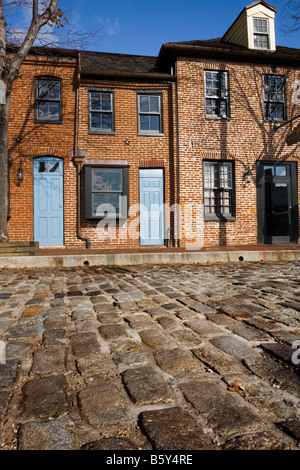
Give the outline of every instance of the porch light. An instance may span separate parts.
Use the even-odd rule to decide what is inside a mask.
[[[24,177],[24,173],[22,167],[22,161],[20,160],[19,168],[18,169],[17,174],[17,178],[20,183],[23,181]]]
[[[243,179],[245,184],[246,185],[250,184],[251,180],[250,175],[250,169],[248,168],[243,175]]]

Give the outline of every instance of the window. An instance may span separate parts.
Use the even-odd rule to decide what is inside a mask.
[[[112,91],[98,90],[89,90],[89,132],[97,134],[114,134],[114,95]]]
[[[276,122],[285,120],[286,109],[285,108],[285,79],[283,76],[269,75],[264,75],[263,78],[264,105],[264,117],[265,121]]]
[[[58,162],[53,162],[50,160],[48,161],[43,161],[39,162],[38,167],[38,172],[41,173],[55,173],[60,172],[60,163]]]
[[[162,115],[161,94],[138,94],[138,133],[141,135],[161,135],[163,131],[162,128]]]
[[[228,80],[228,73],[219,71],[205,71],[205,110],[207,118],[223,118],[225,119],[229,117]]]
[[[234,188],[233,179],[233,162],[211,162],[203,162],[204,186],[204,216],[205,220],[234,220],[234,201],[233,186]]]
[[[254,43],[254,47],[260,49],[269,49],[269,28],[268,19],[262,18],[253,18],[253,27],[254,37],[253,35]]]
[[[92,167],[86,166],[85,171],[86,211],[86,218],[91,219],[100,219],[104,217],[119,218],[126,219],[128,211],[129,183],[129,169],[124,167]]]
[[[62,123],[62,103],[61,80],[55,78],[47,77],[45,78],[39,78],[35,80],[35,121],[45,123]]]

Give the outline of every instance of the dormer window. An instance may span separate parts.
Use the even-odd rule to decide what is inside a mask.
[[[277,11],[278,10],[263,0],[258,0],[245,7],[236,20],[227,31],[223,37],[223,41],[250,49],[264,51],[276,51],[275,28],[275,16]]]
[[[254,47],[260,49],[269,49],[269,28],[268,19],[262,18],[253,18],[253,33]]]

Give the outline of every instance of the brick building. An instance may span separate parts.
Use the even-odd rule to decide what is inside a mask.
[[[157,57],[136,56],[90,52],[34,49],[22,67],[21,77],[16,81],[11,106],[10,144],[12,164],[10,173],[11,185],[9,230],[10,240],[36,240],[43,246],[107,248],[174,247],[198,248],[205,246],[286,243],[298,243],[299,221],[299,167],[300,145],[291,138],[299,113],[300,50],[276,46],[274,21],[277,10],[262,0],[246,7],[225,34],[219,39],[164,44]],[[24,173],[23,182],[16,180],[20,162]]]
[[[11,99],[9,133],[10,185],[10,204],[8,228],[10,241],[40,241],[39,237],[46,231],[46,224],[52,220],[52,232],[53,244],[61,246],[68,237],[68,233],[76,232],[76,177],[76,169],[73,164],[71,152],[74,145],[75,104],[77,81],[77,54],[69,51],[34,49],[22,65],[19,78],[15,81]],[[49,100],[40,99],[44,91],[49,85]],[[24,173],[19,182],[18,175],[20,167]],[[49,202],[54,210],[50,211]],[[50,194],[54,196],[52,202]],[[36,231],[40,223],[39,232]],[[45,217],[41,216],[45,212]]]

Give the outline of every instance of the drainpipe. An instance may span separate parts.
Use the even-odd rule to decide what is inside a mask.
[[[8,158],[8,207],[7,220],[8,222],[11,218],[11,198],[10,181],[10,171],[13,161],[12,157],[10,155]]]
[[[176,203],[177,211],[176,225],[175,229],[176,235],[175,246],[180,247],[180,215],[181,217],[180,210],[180,171],[179,167],[180,163],[179,156],[179,131],[178,98],[178,90],[177,79],[174,84],[175,88],[175,109],[176,131],[175,135],[176,141],[176,173],[177,199]],[[175,67],[177,67],[177,63],[175,63]],[[175,73],[177,75],[177,69]]]
[[[81,171],[83,164],[84,157],[83,152],[80,152],[78,148],[78,129],[79,107],[79,89],[80,81],[81,59],[81,54],[79,51],[78,56],[78,68],[77,79],[76,94],[75,117],[75,121],[74,150],[73,161],[76,166],[77,180],[77,238],[83,241],[85,241],[87,250],[91,248],[91,242],[88,238],[83,236],[81,232]]]

